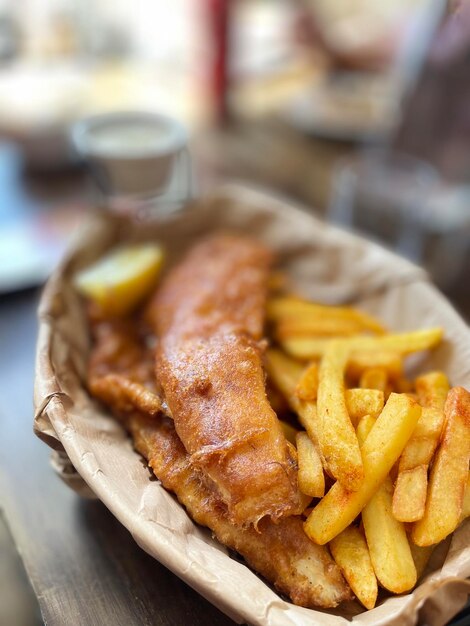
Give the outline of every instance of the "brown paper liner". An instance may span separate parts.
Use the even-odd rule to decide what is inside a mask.
[[[445,330],[445,342],[430,354],[410,358],[409,373],[438,368],[445,370],[453,384],[470,387],[470,330],[450,305],[428,281],[424,272],[380,247],[321,222],[283,200],[232,185],[188,207],[184,213],[160,218],[150,223],[136,223],[109,214],[98,216],[80,233],[65,260],[49,280],[40,303],[35,390],[35,433],[54,449],[54,466],[64,481],[82,495],[96,495],[131,532],[138,544],[236,621],[265,626],[344,626],[350,622],[376,626],[411,626],[423,620],[431,626],[441,626],[462,608],[470,591],[470,583],[464,579],[470,575],[470,524],[465,523],[454,533],[449,549],[412,594],[395,597],[386,596],[372,611],[362,611],[356,602],[333,611],[317,611],[294,606],[276,593],[243,564],[231,558],[206,529],[196,526],[171,494],[149,478],[149,474],[122,428],[88,394],[84,385],[89,336],[82,303],[71,282],[74,273],[119,242],[157,240],[166,247],[168,268],[198,237],[219,229],[245,232],[268,243],[277,252],[281,267],[288,273],[294,289],[323,303],[352,303],[377,316],[392,329],[398,331],[441,325]]]

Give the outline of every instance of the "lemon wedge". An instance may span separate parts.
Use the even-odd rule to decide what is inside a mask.
[[[119,316],[127,314],[141,302],[150,291],[155,284],[163,262],[164,256],[162,248],[156,244],[135,245],[123,246],[115,249],[91,266],[78,273],[75,279],[75,285],[81,293],[95,302],[106,315]]]

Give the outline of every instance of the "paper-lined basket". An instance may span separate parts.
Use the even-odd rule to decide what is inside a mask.
[[[410,360],[412,371],[444,369],[453,384],[470,388],[470,329],[430,283],[422,270],[369,242],[327,225],[280,199],[233,185],[188,207],[185,212],[139,224],[111,215],[100,215],[80,234],[69,254],[47,284],[41,302],[35,388],[35,432],[56,451],[53,464],[63,479],[81,495],[96,494],[131,533],[138,544],[236,621],[266,626],[344,626],[351,621],[358,624],[407,626],[416,624],[419,616],[432,626],[442,625],[465,604],[470,585],[470,525],[467,521],[455,532],[446,555],[444,545],[432,559],[430,572],[412,594],[387,598],[371,611],[362,611],[357,603],[328,612],[305,609],[288,603],[243,564],[229,556],[225,548],[211,538],[210,532],[195,525],[172,495],[165,491],[158,482],[149,480],[149,474],[121,426],[88,395],[84,383],[90,340],[81,300],[72,285],[73,274],[119,242],[157,240],[167,249],[166,267],[171,266],[199,237],[218,230],[243,232],[266,242],[277,254],[281,268],[287,272],[297,292],[324,303],[351,303],[379,317],[389,328],[398,331],[439,325],[445,329],[445,342],[432,353]]]

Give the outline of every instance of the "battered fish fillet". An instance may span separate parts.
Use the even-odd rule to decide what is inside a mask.
[[[247,238],[228,235],[217,235],[196,245],[176,268],[170,273],[149,307],[149,319],[160,340],[156,356],[156,377],[175,423],[177,433],[194,463],[210,477],[228,508],[230,520],[237,525],[257,524],[264,516],[278,518],[302,512],[303,504],[297,485],[295,452],[286,441],[277,418],[266,397],[261,344],[268,275],[272,256],[262,245]]]
[[[139,331],[140,327],[139,323],[133,320],[106,320],[94,321],[90,319],[93,334],[95,342],[90,357],[88,371],[88,387],[93,395],[112,408],[119,416],[137,410],[150,415],[156,415],[162,408],[161,401],[155,392],[154,359],[153,349],[145,346],[145,336]]]
[[[303,530],[302,519],[298,516],[285,518],[276,523],[267,518],[260,521],[257,532],[253,527],[242,528],[231,525],[226,508],[214,492],[204,482],[204,476],[192,463],[176,433],[172,420],[164,417],[156,419],[143,415],[135,414],[128,419],[127,425],[133,437],[136,448],[147,460],[156,475],[167,489],[173,491],[195,521],[210,528],[219,541],[242,555],[249,565],[269,581],[281,592],[289,596],[294,603],[306,607],[320,607],[329,608],[337,606],[340,602],[351,599],[352,595],[339,570],[325,547],[316,545],[308,539]]]

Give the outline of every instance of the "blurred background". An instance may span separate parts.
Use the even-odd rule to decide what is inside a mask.
[[[233,179],[264,187],[300,202],[309,212],[380,241],[424,267],[465,316],[470,319],[470,62],[470,2],[437,0],[178,0],[167,2],[145,0],[0,0],[0,301],[0,333],[11,334],[7,324],[21,305],[29,324],[34,315],[36,292],[62,255],[68,240],[97,204],[102,205],[117,189],[101,188],[87,149],[71,142],[71,130],[78,121],[93,116],[134,111],[168,115],[186,128],[190,181],[180,185],[178,200],[208,192],[216,184]],[[41,623],[35,610],[26,607],[24,621],[12,621],[28,593],[23,573],[0,569],[0,624]],[[0,554],[13,547],[6,532],[0,531]],[[133,206],[125,191],[117,190],[126,206]],[[33,347],[25,344],[23,354],[32,359]],[[130,143],[120,142],[121,157]]]
[[[188,128],[195,187],[201,193],[224,179],[235,178],[262,185],[301,201],[311,211],[377,238],[426,267],[440,287],[449,292],[461,283],[469,240],[468,181],[470,175],[469,130],[465,59],[470,43],[468,11],[464,3],[435,0],[388,0],[378,3],[355,0],[175,0],[171,3],[117,0],[0,0],[0,293],[42,281],[61,255],[67,236],[97,200],[84,166],[88,156],[73,149],[69,132],[75,121],[94,115],[126,111],[143,111],[170,115]]]

